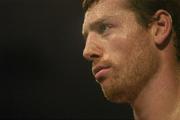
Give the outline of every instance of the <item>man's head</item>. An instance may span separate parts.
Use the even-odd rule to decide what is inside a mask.
[[[179,12],[180,8],[180,4],[179,0],[127,0],[128,8],[132,10],[136,15],[138,23],[144,26],[147,26],[151,21],[153,16],[157,11],[163,9],[161,10],[166,10],[171,16],[173,20],[173,28],[176,33],[177,37],[178,40],[173,42],[176,42],[174,43],[177,50],[177,57],[179,61],[180,59],[180,39],[180,14]],[[91,9],[92,4],[97,3],[102,0],[81,0],[84,11],[85,13],[90,7]]]
[[[159,8],[161,9],[156,8],[162,6],[160,5],[166,3],[162,0],[158,0],[162,2],[155,6],[155,2],[157,4],[157,0],[84,0],[84,7],[86,12],[83,27],[83,33],[85,37],[86,41],[86,45],[83,53],[84,57],[92,62],[92,70],[94,75],[96,79],[100,84],[106,97],[111,101],[118,102],[132,102],[138,95],[149,81],[155,77],[157,73],[161,66],[162,58],[165,54],[161,51],[167,51],[166,48],[173,48],[173,42],[177,39],[171,40],[175,35],[173,31],[177,31],[178,27],[174,27],[172,23],[172,19],[177,18],[165,9]]]

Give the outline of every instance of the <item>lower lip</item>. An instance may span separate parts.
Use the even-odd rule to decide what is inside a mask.
[[[108,73],[110,70],[110,68],[106,68],[101,70],[97,73],[96,74],[95,76],[96,80],[100,81],[98,80],[100,80],[104,78],[105,78],[105,77]]]

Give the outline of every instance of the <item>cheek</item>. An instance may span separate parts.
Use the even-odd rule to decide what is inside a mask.
[[[132,53],[133,49],[133,44],[129,42],[130,40],[128,42],[128,39],[117,38],[112,40],[110,40],[112,41],[107,44],[109,46],[105,47],[108,49],[106,49],[107,53],[108,54],[110,59],[112,60],[114,64],[118,64],[119,62],[122,63],[125,59],[126,61],[131,53]]]

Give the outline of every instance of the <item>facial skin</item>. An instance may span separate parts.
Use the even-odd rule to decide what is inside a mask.
[[[85,15],[83,27],[83,33],[86,39],[86,44],[83,52],[83,56],[88,60],[92,61],[92,68],[93,74],[98,82],[101,86],[104,94],[107,99],[113,102],[126,102],[131,103],[135,100],[138,95],[146,85],[156,74],[154,74],[158,71],[158,67],[160,63],[159,54],[155,44],[154,44],[150,29],[142,27],[138,22],[134,12],[128,9],[127,5],[126,0],[101,0],[97,4],[95,3],[89,8]],[[99,67],[102,70],[96,74],[95,69]]]

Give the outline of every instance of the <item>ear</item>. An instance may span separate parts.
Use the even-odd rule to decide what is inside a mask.
[[[172,20],[171,16],[167,11],[163,10],[159,10],[154,14],[153,19],[153,21],[151,23],[152,34],[154,39],[155,44],[159,46],[160,46],[166,42],[168,42],[165,40],[167,40],[172,30]]]

